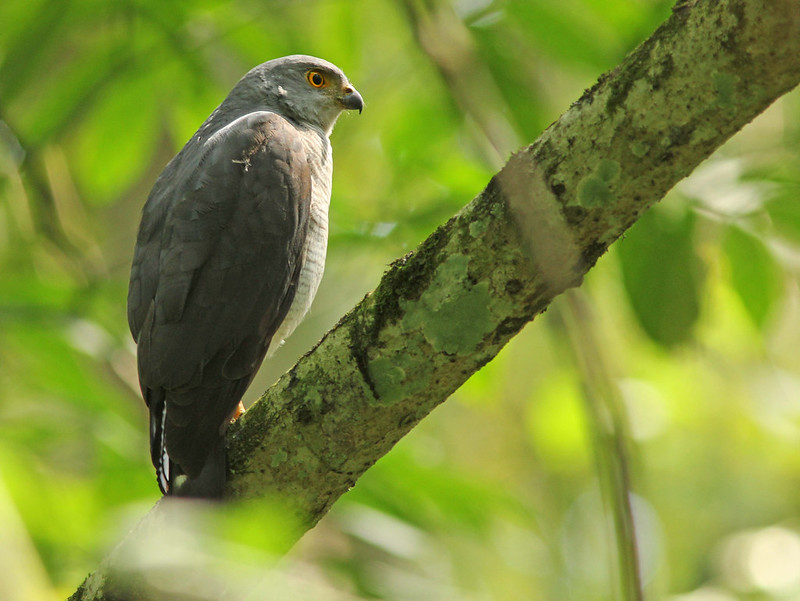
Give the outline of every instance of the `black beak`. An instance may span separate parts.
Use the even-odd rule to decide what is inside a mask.
[[[351,86],[346,86],[343,91],[344,95],[339,99],[342,106],[348,110],[358,110],[359,114],[362,112],[364,105],[361,95]]]

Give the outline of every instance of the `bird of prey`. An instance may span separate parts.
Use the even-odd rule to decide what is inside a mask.
[[[133,259],[128,296],[128,322],[137,347],[139,381],[150,415],[150,448],[160,490],[165,494],[212,498],[222,497],[226,474],[224,432],[263,359],[290,334],[309,308],[322,276],[326,253],[332,165],[329,136],[341,111],[363,109],[363,100],[342,71],[330,62],[310,56],[294,55],[265,62],[247,73],[160,174],[144,206]]]

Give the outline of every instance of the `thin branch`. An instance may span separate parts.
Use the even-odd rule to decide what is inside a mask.
[[[644,593],[636,527],[631,495],[632,491],[630,459],[630,430],[619,389],[612,379],[601,345],[596,335],[593,317],[587,300],[580,290],[571,290],[565,295],[566,305],[559,313],[565,328],[575,363],[582,380],[584,400],[589,421],[598,476],[605,505],[613,520],[622,601],[643,601]]]

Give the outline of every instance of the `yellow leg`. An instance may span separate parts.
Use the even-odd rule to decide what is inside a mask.
[[[232,422],[239,418],[245,411],[244,404],[240,401],[236,408],[234,410],[229,417],[229,421]]]

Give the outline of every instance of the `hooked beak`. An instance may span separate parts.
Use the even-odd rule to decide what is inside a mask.
[[[344,87],[343,94],[339,99],[340,104],[347,110],[358,110],[359,114],[363,111],[364,103],[362,97],[353,87],[348,85]]]

